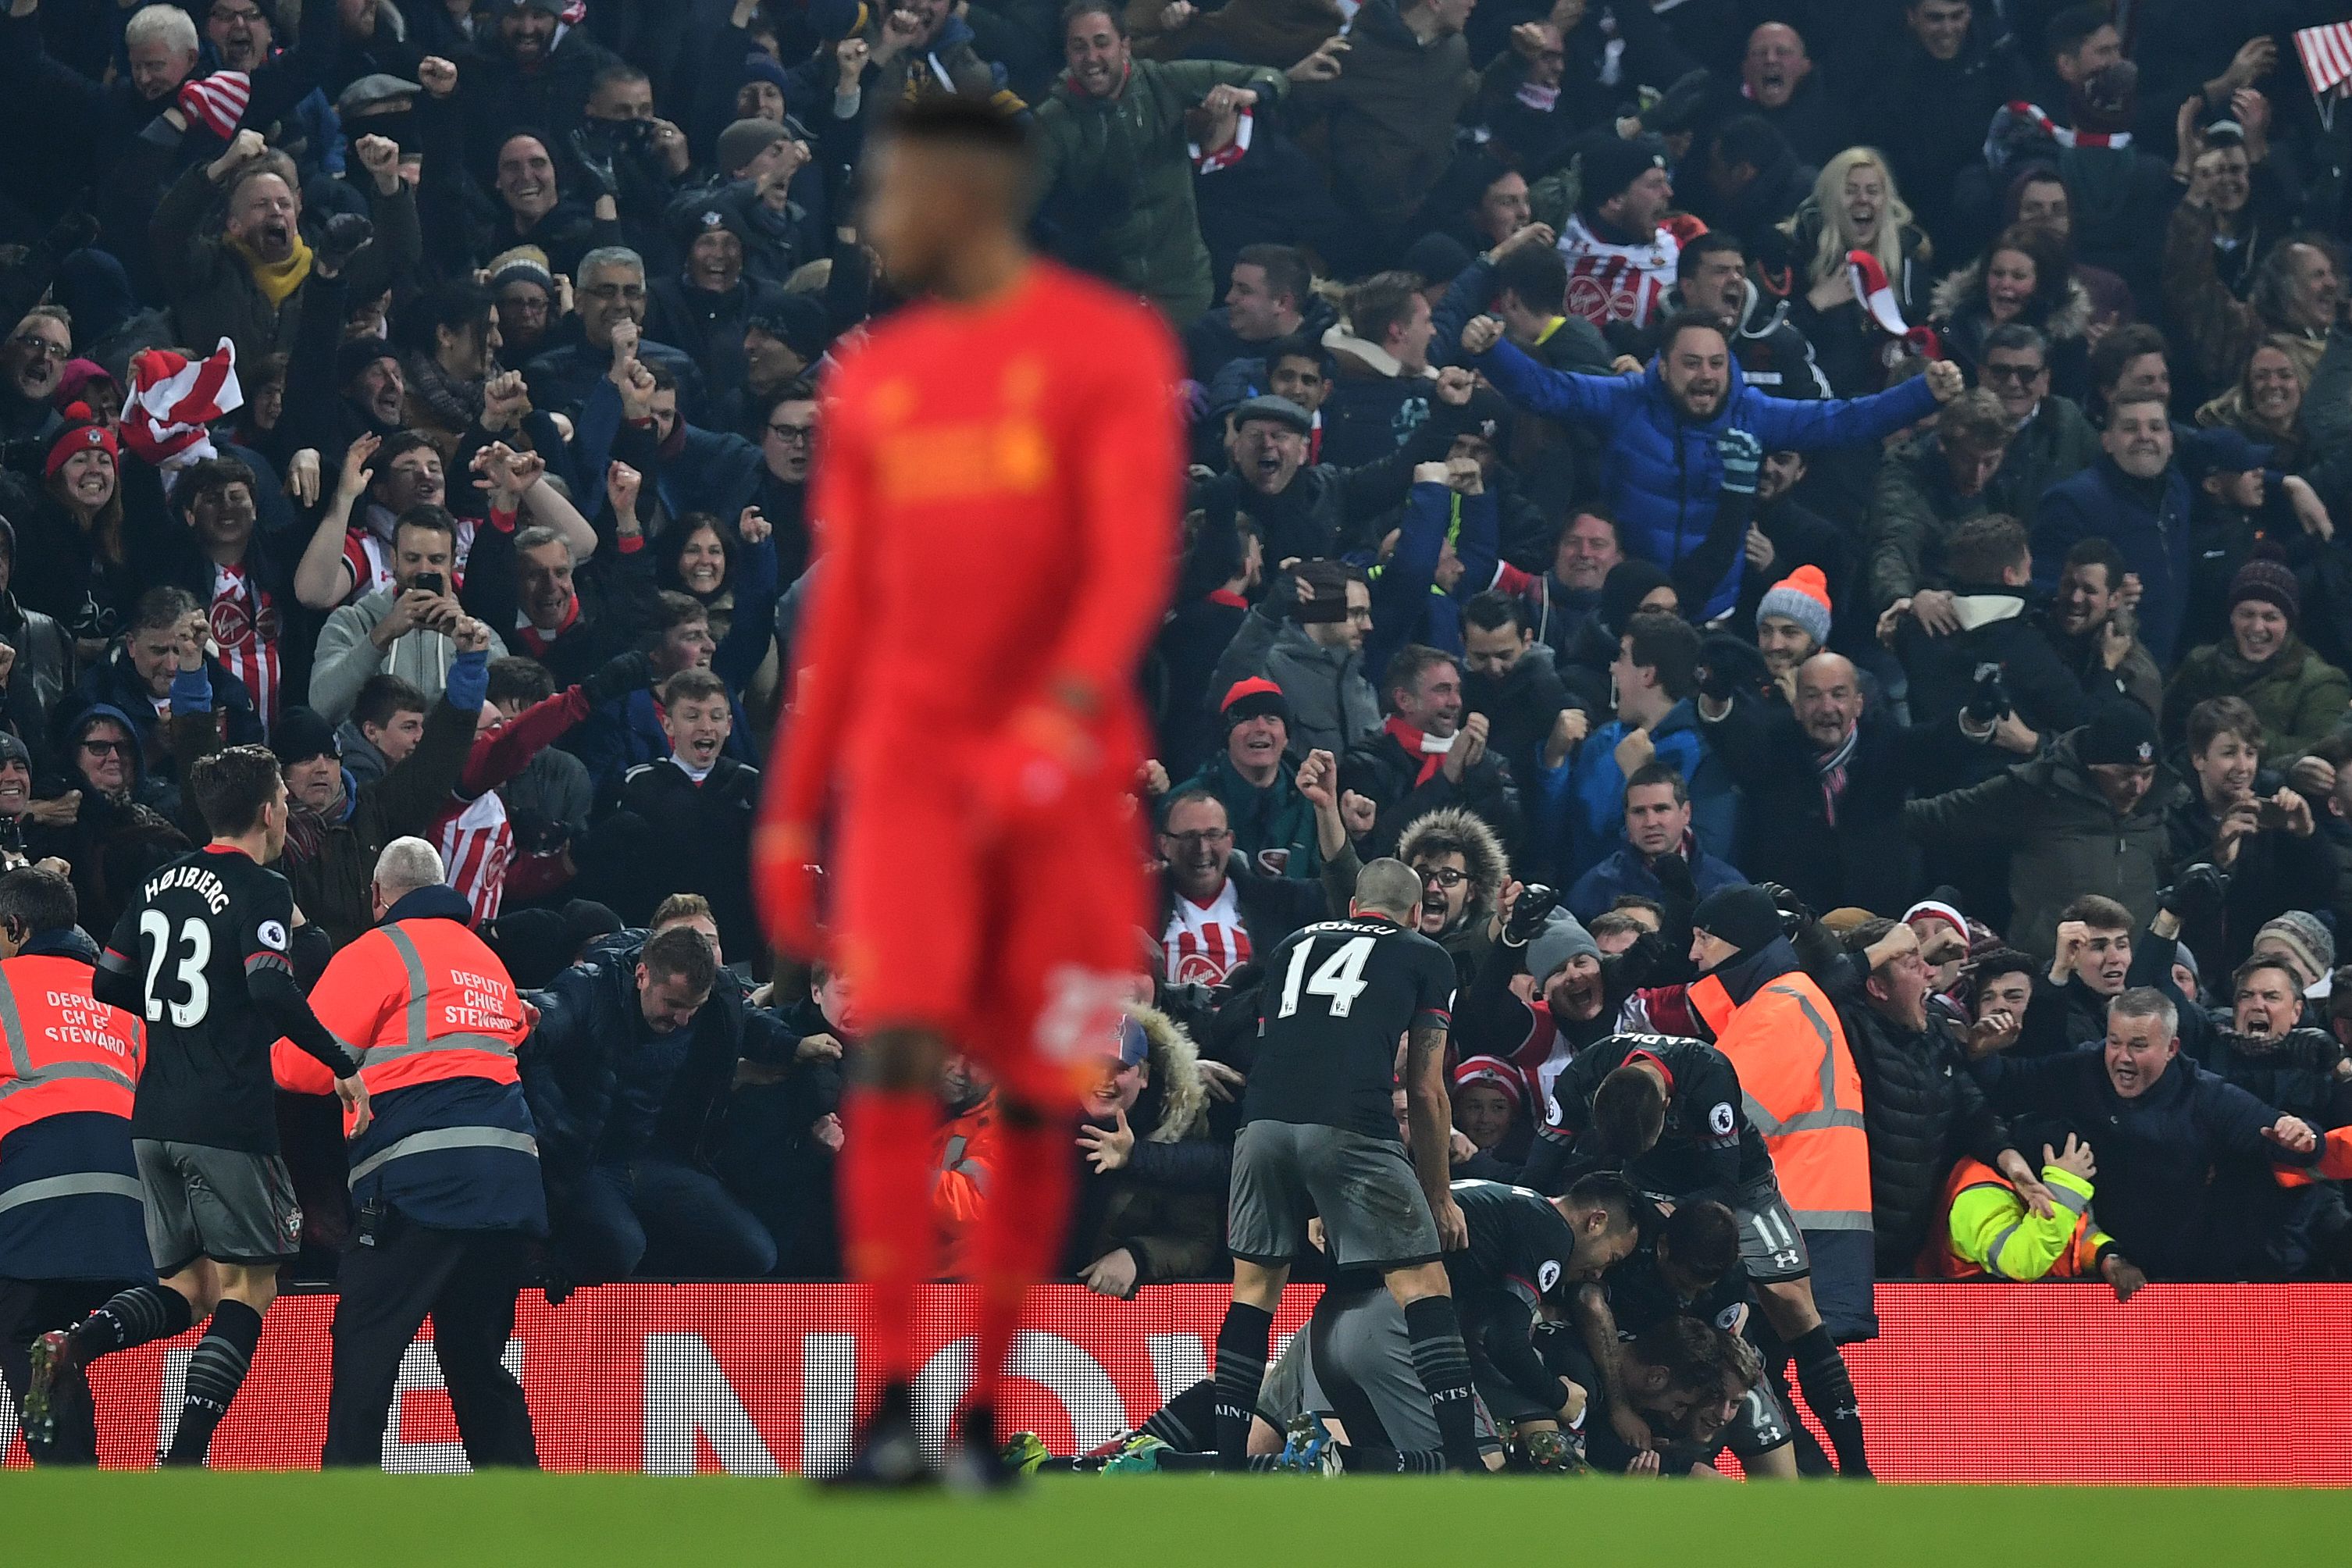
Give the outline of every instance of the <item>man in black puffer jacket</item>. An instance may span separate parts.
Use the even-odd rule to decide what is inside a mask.
[[[1955,1163],[1967,1156],[2000,1169],[2028,1197],[2046,1196],[2034,1166],[2011,1146],[2008,1131],[1968,1071],[1960,1047],[1927,1005],[1932,973],[1915,949],[1872,972],[1860,988],[1832,995],[1860,1076],[1869,1154],[1877,1275],[1907,1278],[1938,1216],[1942,1189]],[[1860,925],[1844,937],[1849,951],[1859,952],[1885,938],[1895,922],[1881,918]]]

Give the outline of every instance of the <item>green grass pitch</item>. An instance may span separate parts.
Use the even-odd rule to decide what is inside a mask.
[[[2278,1489],[1865,1487],[1827,1482],[1764,1487],[1583,1478],[1358,1479],[1276,1477],[1059,1477],[1003,1499],[832,1496],[799,1481],[586,1475],[411,1479],[372,1475],[50,1473],[0,1477],[0,1560],[25,1564],[429,1564],[711,1565],[780,1562],[850,1564],[1119,1564],[1122,1568],[1245,1563],[1467,1564],[1528,1563],[1788,1564],[1999,1565],[2005,1562],[2229,1565],[2295,1560],[2342,1538],[2352,1521],[2352,1493]]]

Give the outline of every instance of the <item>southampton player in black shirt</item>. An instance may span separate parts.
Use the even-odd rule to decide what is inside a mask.
[[[131,1133],[144,1198],[150,1250],[162,1284],[121,1292],[76,1329],[37,1341],[26,1417],[47,1419],[58,1398],[88,1398],[80,1369],[99,1355],[174,1335],[209,1316],[209,1328],[189,1359],[180,1422],[164,1463],[199,1465],[250,1363],[282,1261],[299,1250],[300,1214],[278,1146],[270,1049],[282,1036],[330,1066],[339,1097],[356,1110],[355,1136],[371,1119],[357,1055],[320,1024],[297,984],[289,956],[295,910],[288,882],[266,866],[283,849],[288,798],[277,759],[263,746],[238,746],[200,760],[190,771],[190,787],[214,835],[208,846],[156,871],[138,886],[94,972],[93,994],[145,1019],[149,1057],[134,1100]]]
[[[1451,1017],[1454,969],[1438,944],[1407,928],[1423,894],[1419,878],[1401,861],[1382,858],[1360,872],[1349,919],[1310,925],[1276,946],[1265,961],[1260,1042],[1232,1163],[1228,1245],[1235,1258],[1234,1300],[1220,1331],[1215,1370],[1217,1447],[1224,1466],[1244,1468],[1249,1427],[1265,1366],[1272,1318],[1311,1218],[1319,1216],[1336,1265],[1380,1272],[1406,1318],[1413,1359],[1450,1462],[1463,1469],[1481,1469],[1469,1363],[1441,1256],[1466,1245],[1465,1224],[1450,1191],[1450,1111],[1442,1059]],[[1391,1106],[1399,1039],[1403,1039],[1411,1155],[1398,1139]]]

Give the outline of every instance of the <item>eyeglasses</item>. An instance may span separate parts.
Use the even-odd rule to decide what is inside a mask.
[[[643,300],[647,292],[643,285],[627,285],[606,283],[586,287],[583,291],[587,297],[604,300]]]
[[[1186,833],[1163,833],[1162,837],[1181,848],[1192,849],[1211,847],[1232,838],[1233,835],[1230,829],[1202,830]]]
[[[131,754],[130,742],[100,740],[86,740],[81,744],[81,749],[98,757],[121,756],[126,758]]]
[[[1419,874],[1423,882],[1445,889],[1451,889],[1460,885],[1467,879],[1467,873],[1463,868],[1448,867],[1423,870]]]
[[[2045,366],[2011,363],[1985,363],[1979,374],[1983,381],[2002,380],[2026,384],[2037,379],[2043,372]]]
[[[250,5],[240,8],[225,8],[215,5],[209,13],[210,20],[225,24],[233,22],[257,23],[264,20],[264,12]]]
[[[9,340],[10,345],[22,348],[36,349],[53,361],[63,363],[71,357],[70,346],[58,344],[36,333],[20,333]]]
[[[812,425],[772,424],[766,426],[767,432],[781,440],[792,444],[803,444],[814,439],[815,426]]]

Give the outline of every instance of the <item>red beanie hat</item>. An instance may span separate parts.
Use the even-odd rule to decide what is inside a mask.
[[[44,479],[53,478],[73,454],[92,449],[102,450],[112,463],[118,459],[118,439],[114,431],[96,422],[96,416],[87,405],[76,403],[62,411],[67,425],[50,447],[44,464]]]

